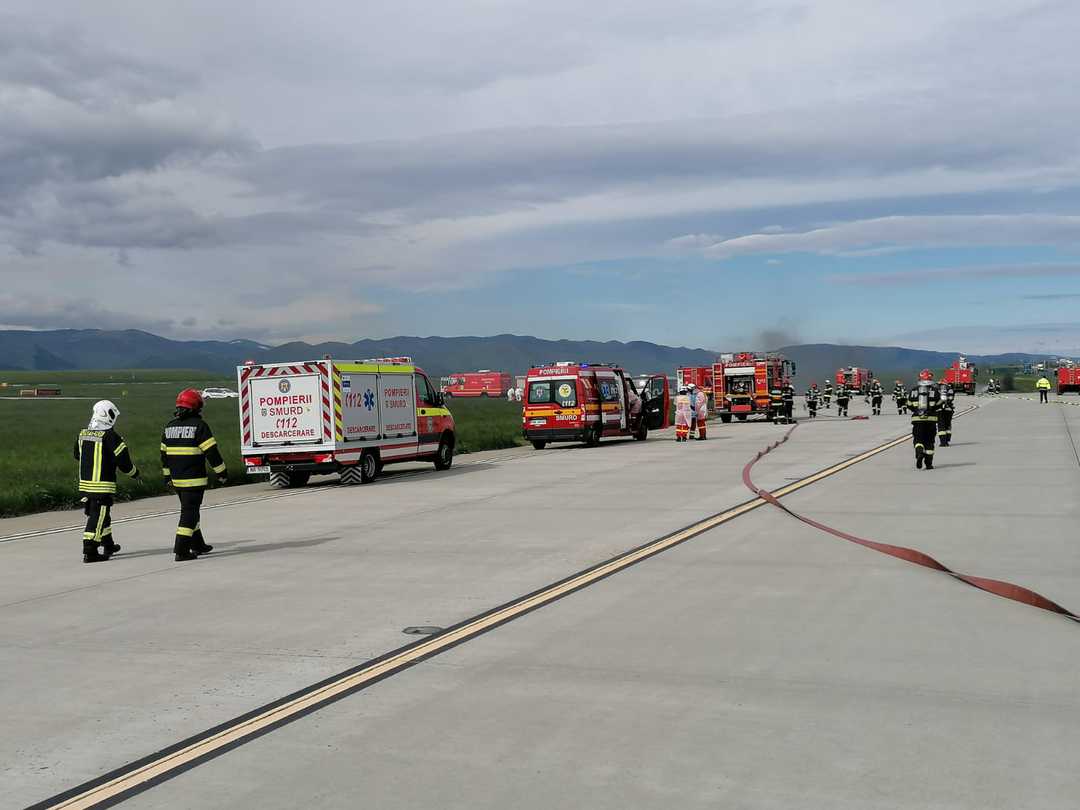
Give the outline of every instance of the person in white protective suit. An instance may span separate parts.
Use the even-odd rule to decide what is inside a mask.
[[[688,440],[691,422],[693,418],[693,406],[689,394],[689,390],[685,387],[681,387],[678,392],[675,402],[675,416],[676,442],[684,442]]]
[[[702,441],[706,440],[706,427],[708,404],[707,395],[701,390],[695,387],[693,392],[694,396],[695,419],[697,427],[697,440]]]

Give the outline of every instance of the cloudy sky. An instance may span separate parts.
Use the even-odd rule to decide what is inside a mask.
[[[727,350],[776,334],[793,340],[884,343],[975,352],[1011,349],[1080,354],[1080,133],[1080,5],[1070,0],[697,0],[585,3],[562,0],[309,0],[294,2],[5,0],[0,22],[0,326],[142,328],[179,338],[340,339],[396,335],[525,333],[554,338],[638,339]]]

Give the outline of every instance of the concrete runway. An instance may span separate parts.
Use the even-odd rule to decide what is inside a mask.
[[[127,799],[129,807],[164,808],[424,807],[1075,808],[1080,798],[1080,625],[829,536],[767,504],[237,747]],[[5,676],[0,682],[0,786],[7,807],[35,803],[407,644],[407,625],[450,626],[754,497],[741,483],[742,466],[785,428],[751,423],[713,426],[709,442],[682,445],[663,438],[582,448],[500,451],[458,458],[451,472],[399,472],[360,488],[314,487],[278,498],[262,484],[212,493],[212,502],[247,501],[206,511],[202,524],[218,551],[191,564],[171,562],[172,498],[120,505],[115,517],[149,516],[115,528],[124,553],[104,565],[81,565],[78,514],[60,513],[0,521],[0,644]],[[1080,609],[1080,545],[1077,541],[1080,409],[1011,398],[975,398],[981,409],[955,421],[955,446],[939,450],[936,470],[915,471],[909,444],[894,448],[784,498],[785,504],[839,529],[928,552],[956,570],[1022,584],[1074,610]],[[754,468],[756,484],[773,490],[906,432],[906,419],[889,414],[869,421],[805,420],[786,443]]]

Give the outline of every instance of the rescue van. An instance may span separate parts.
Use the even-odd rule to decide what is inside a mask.
[[[647,439],[648,431],[669,427],[671,400],[668,378],[664,375],[648,376],[640,390],[622,368],[611,365],[565,362],[533,367],[526,376],[523,409],[523,434],[538,451],[551,442],[583,442],[593,447],[606,437],[633,437],[639,440]]]
[[[241,451],[248,474],[269,474],[272,487],[304,486],[312,474],[338,474],[343,485],[373,482],[385,464],[409,461],[430,461],[441,471],[451,467],[456,441],[455,424],[441,394],[408,356],[348,362],[329,359],[299,363],[244,364],[237,369],[240,413]]]
[[[440,379],[440,390],[446,397],[493,397],[500,398],[505,396],[507,390],[513,386],[513,377],[509,373],[489,370],[482,370],[475,372],[463,372],[449,375]]]

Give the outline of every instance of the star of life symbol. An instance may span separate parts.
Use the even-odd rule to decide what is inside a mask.
[[[370,411],[374,409],[375,405],[375,397],[372,390],[368,389],[363,396],[363,403],[365,408]]]

